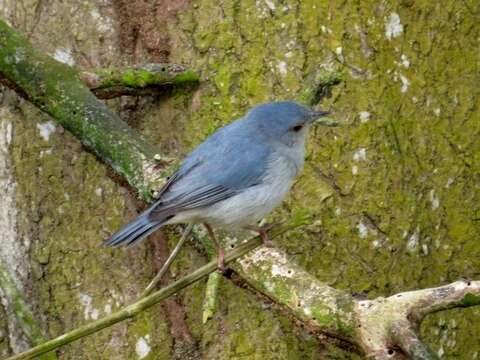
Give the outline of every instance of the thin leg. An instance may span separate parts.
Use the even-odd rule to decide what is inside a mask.
[[[217,251],[218,256],[217,260],[217,264],[218,270],[219,270],[223,273],[226,269],[225,264],[225,256],[224,249],[221,247],[216,238],[212,228],[211,227],[208,223],[204,223],[205,228],[206,227],[208,234],[214,245]]]
[[[262,227],[253,225],[248,225],[244,227],[244,228],[258,233],[262,240],[264,245],[268,247],[272,247],[273,244],[268,235],[268,230],[270,230],[271,229],[273,225],[267,225]]]
[[[160,270],[154,278],[142,293],[140,297],[143,297],[149,295],[160,281],[165,274],[169,268],[171,264],[178,254],[180,250],[184,244],[192,230],[194,224],[188,224],[183,233],[180,239],[166,261],[165,262]]]

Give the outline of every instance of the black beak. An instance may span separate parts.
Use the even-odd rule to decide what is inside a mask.
[[[331,112],[325,111],[312,111],[310,116],[311,120],[312,123],[324,126],[333,127],[339,126],[338,122],[332,119],[327,117],[330,113]]]

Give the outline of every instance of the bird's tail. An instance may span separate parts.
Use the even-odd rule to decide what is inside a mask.
[[[120,246],[131,246],[137,243],[141,240],[145,238],[153,232],[163,226],[172,216],[167,216],[155,220],[150,218],[150,209],[147,210],[117,232],[109,239],[105,241],[103,245],[115,247]]]

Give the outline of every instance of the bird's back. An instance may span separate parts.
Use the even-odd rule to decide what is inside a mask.
[[[188,192],[195,188],[214,184],[225,187],[233,191],[240,191],[251,186],[261,180],[273,151],[272,144],[260,133],[242,119],[240,119],[220,129],[201,144],[184,160],[179,170],[180,175],[186,174],[180,180],[174,183],[165,195],[167,198],[176,193]]]

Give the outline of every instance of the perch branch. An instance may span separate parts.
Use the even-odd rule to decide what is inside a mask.
[[[293,263],[285,252],[279,249],[260,247],[241,260],[231,264],[234,270],[255,289],[284,307],[293,315],[316,330],[348,342],[372,359],[405,359],[405,355],[420,359],[429,352],[413,334],[419,323],[426,314],[454,307],[480,305],[480,281],[462,281],[441,287],[401,293],[386,298],[358,301],[345,291],[335,289],[320,281]],[[0,22],[0,73],[13,84],[12,88],[24,94],[37,106],[48,113],[81,140],[84,145],[98,155],[137,188],[145,199],[150,200],[150,189],[156,189],[165,177],[157,168],[163,169],[162,156],[104,106],[94,98],[72,69],[56,62],[33,48],[23,36],[19,35],[5,24]],[[317,75],[313,79],[313,88],[304,91],[303,102],[313,103],[321,93],[339,81]],[[163,289],[139,302],[145,304],[159,297]],[[399,328],[407,328],[409,341],[399,332]],[[215,268],[212,261],[211,270]]]
[[[11,357],[5,360],[21,360],[32,359],[76,340],[94,333],[111,326],[125,319],[131,318],[184,288],[196,282],[217,269],[217,262],[214,260],[201,267],[197,270],[165,287],[116,312],[91,323],[81,326],[71,331],[24,352]],[[244,255],[248,252],[262,244],[261,238],[257,237],[241,244],[231,251],[227,252],[225,258],[225,262],[228,263]],[[285,230],[285,228],[277,233],[278,234]]]
[[[83,71],[79,73],[79,76],[91,90],[97,98],[108,99],[124,95],[160,95],[167,87],[199,83],[199,76],[194,72],[181,65],[175,64],[161,64],[153,63],[151,64],[138,65],[128,68],[115,68],[97,69],[90,71]]]
[[[353,309],[354,301],[351,295],[347,292],[335,289],[323,283],[294,263],[289,260],[287,255],[284,251],[274,248],[261,247],[244,258],[232,264],[231,267],[256,290],[271,298],[274,302],[287,308],[295,317],[313,327],[333,336],[345,339],[356,339],[355,330],[353,325],[355,322]]]

